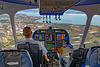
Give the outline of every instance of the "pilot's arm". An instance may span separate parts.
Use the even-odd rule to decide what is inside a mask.
[[[47,50],[41,42],[40,43],[41,49],[43,54],[42,54],[44,59],[48,62],[49,62],[49,60],[47,56],[47,52],[49,52]]]
[[[44,57],[43,58],[48,62],[49,62],[49,60],[47,56],[47,54],[42,56]]]

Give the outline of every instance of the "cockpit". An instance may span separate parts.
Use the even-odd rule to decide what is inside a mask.
[[[0,62],[0,67],[33,67],[35,64],[35,60],[37,61],[37,65],[40,67],[100,67],[100,25],[99,21],[100,9],[100,1],[98,0],[92,1],[94,0],[1,0],[0,3],[0,14],[9,14],[0,16]],[[50,60],[50,62],[46,62],[42,57],[42,52],[39,48],[38,44],[31,44],[28,42],[24,43],[26,44],[21,44],[18,46],[16,44],[24,39],[23,33],[22,35],[23,31],[22,29],[26,26],[30,26],[32,29],[32,39],[37,40],[35,41],[40,41],[46,48],[48,50],[47,55]],[[27,10],[25,9],[35,9],[38,8],[38,10]],[[26,11],[18,12],[19,10],[26,10]],[[91,22],[92,22],[92,26],[90,27]],[[65,11],[69,9],[69,12]],[[37,15],[37,12],[39,16],[34,16]],[[2,46],[2,51],[1,49]],[[38,66],[34,66],[37,67],[38,67]],[[30,16],[29,14],[30,12]]]

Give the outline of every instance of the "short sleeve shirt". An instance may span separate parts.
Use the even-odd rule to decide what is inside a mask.
[[[44,46],[40,41],[37,41],[31,38],[26,38],[21,42],[16,45],[21,44],[26,44],[24,43],[29,42],[31,44],[38,44],[40,49],[41,50],[42,50],[43,55],[46,55],[47,54],[47,50]]]

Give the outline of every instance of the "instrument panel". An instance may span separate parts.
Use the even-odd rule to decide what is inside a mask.
[[[64,12],[68,9],[80,1],[78,0],[40,0],[40,9],[39,7],[40,11],[40,15],[54,15],[58,14],[59,15],[63,15]]]
[[[41,41],[47,49],[49,51],[56,50],[60,47],[64,47],[68,45],[69,43],[69,36],[66,30],[62,29],[39,29],[41,30],[36,30],[33,35],[32,38],[35,40]]]

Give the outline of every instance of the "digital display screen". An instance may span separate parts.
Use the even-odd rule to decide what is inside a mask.
[[[46,41],[52,41],[52,35],[50,34],[46,34]]]
[[[44,40],[44,34],[35,34],[35,40]]]
[[[44,40],[44,34],[39,34],[39,40]]]
[[[65,39],[65,34],[57,34],[57,40],[64,39]]]
[[[65,34],[61,34],[61,39],[65,39]]]
[[[46,44],[46,49],[49,50],[54,50],[55,48],[55,44]]]
[[[34,39],[37,40],[39,40],[39,34],[35,34],[35,35]]]
[[[35,34],[35,36],[39,36],[39,34]]]
[[[57,34],[57,40],[60,40],[61,38],[61,34]]]

